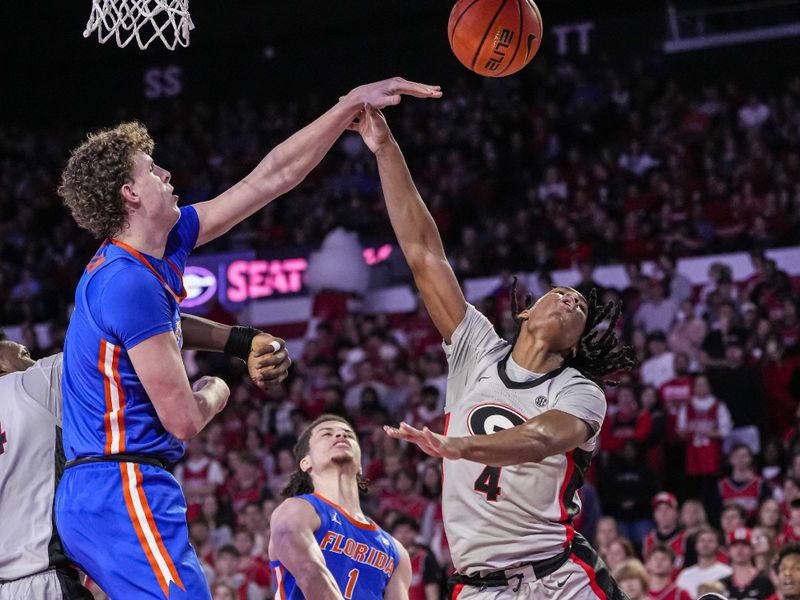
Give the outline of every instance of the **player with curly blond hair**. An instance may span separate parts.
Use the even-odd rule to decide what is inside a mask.
[[[191,388],[179,354],[182,341],[179,306],[185,295],[181,277],[190,250],[214,239],[300,183],[319,162],[366,102],[383,106],[399,103],[402,93],[420,97],[439,97],[438,88],[396,78],[355,88],[318,119],[273,149],[249,175],[216,198],[179,209],[168,170],[152,161],[153,141],[143,126],[130,122],[92,135],[73,152],[63,174],[59,192],[79,225],[105,240],[87,266],[78,285],[64,350],[64,448],[68,463],[56,496],[56,518],[67,553],[113,598],[211,598],[197,555],[188,540],[184,499],[178,484],[165,467],[183,456],[182,442],[198,434],[225,405],[230,391],[220,378],[205,377]],[[248,328],[235,328],[228,343],[232,352],[246,358],[254,332]],[[286,352],[277,343],[275,353]]]

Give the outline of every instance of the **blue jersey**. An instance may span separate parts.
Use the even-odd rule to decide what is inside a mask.
[[[369,600],[383,598],[385,589],[391,576],[399,561],[399,554],[394,539],[373,522],[366,524],[354,519],[340,507],[317,494],[296,496],[312,504],[322,523],[315,533],[315,538],[321,549],[327,566],[345,599]],[[278,561],[271,561],[276,600],[306,600],[292,574]]]
[[[199,222],[195,208],[185,207],[169,235],[163,259],[147,256],[115,240],[107,240],[88,264],[76,289],[74,310],[65,339],[62,386],[63,390],[63,441],[66,458],[128,453],[153,455],[169,462],[176,462],[183,455],[183,444],[165,430],[128,357],[128,349],[153,336],[170,331],[174,332],[180,347],[182,343],[179,303],[184,295],[182,277],[186,259],[197,241]]]

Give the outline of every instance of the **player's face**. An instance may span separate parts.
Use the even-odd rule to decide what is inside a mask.
[[[317,425],[312,433],[309,442],[308,466],[314,471],[321,471],[331,464],[342,465],[351,464],[360,469],[361,454],[359,445],[354,431],[346,424],[339,421],[326,421]],[[302,468],[307,470],[301,463]]]
[[[778,568],[778,578],[781,591],[785,599],[789,599],[800,598],[800,555],[794,554],[789,554],[782,559]]]
[[[528,312],[526,330],[549,339],[555,352],[566,352],[572,349],[577,343],[585,327],[588,311],[588,303],[582,294],[571,288],[565,287],[555,287],[549,292],[545,294],[527,311],[522,311],[523,318]]]
[[[155,164],[151,156],[141,151],[135,155],[133,173],[133,189],[140,198],[142,209],[148,217],[155,221],[164,220],[173,225],[181,213],[177,207],[178,197],[173,194],[173,187],[170,182],[171,174],[165,169]]]
[[[26,370],[36,362],[31,359],[28,349],[24,346],[18,343],[10,341],[0,342],[0,375]]]

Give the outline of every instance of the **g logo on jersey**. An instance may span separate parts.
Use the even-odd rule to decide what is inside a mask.
[[[483,435],[495,433],[502,430],[511,428],[522,424],[526,421],[525,417],[507,406],[496,404],[483,404],[475,407],[469,412],[467,419],[467,424],[470,434],[475,435]]]

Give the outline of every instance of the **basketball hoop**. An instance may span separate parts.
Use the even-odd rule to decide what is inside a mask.
[[[189,12],[189,0],[92,0],[92,11],[83,36],[88,37],[96,30],[100,44],[114,37],[118,46],[122,48],[135,39],[142,50],[146,49],[155,39],[160,39],[168,49],[174,50],[177,45],[184,47],[189,46],[189,34],[194,27]]]

